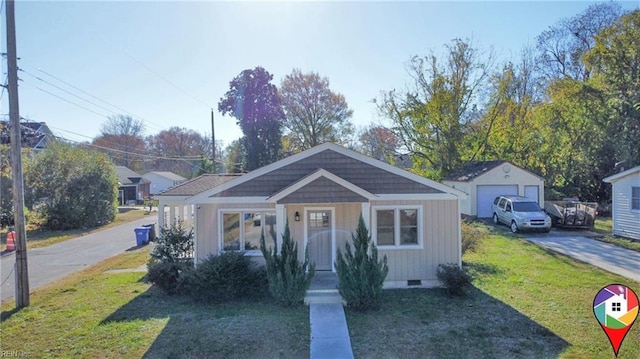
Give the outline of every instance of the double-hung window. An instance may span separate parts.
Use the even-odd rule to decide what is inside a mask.
[[[264,234],[267,247],[272,246],[276,237],[276,222],[275,211],[242,211],[226,210],[220,212],[221,228],[221,243],[223,251],[243,251],[252,252],[256,254],[260,253],[260,236]]]
[[[631,209],[634,210],[640,211],[640,187],[633,186],[632,188],[631,186]]]
[[[421,207],[413,206],[388,207],[383,206],[373,208],[373,236],[378,247],[418,248],[422,246],[422,211]]]

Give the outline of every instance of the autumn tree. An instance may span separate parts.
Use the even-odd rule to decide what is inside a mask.
[[[610,143],[615,145],[610,148],[610,152],[601,154],[605,156],[613,156],[614,161],[625,161],[628,166],[640,164],[640,107],[636,105],[640,103],[640,9],[622,16],[610,26],[604,29],[596,36],[595,45],[585,56],[585,61],[588,69],[594,73],[592,84],[602,90],[607,99],[606,134]],[[612,171],[613,166],[607,170]]]
[[[379,125],[371,125],[361,131],[359,137],[360,151],[369,156],[391,164],[396,164],[396,159],[400,145],[400,139],[389,128]]]
[[[243,133],[241,141],[245,157],[244,170],[250,171],[273,162],[279,159],[281,147],[282,123],[284,116],[276,86],[271,83],[273,76],[262,67],[244,70],[230,82],[230,88],[218,103],[218,110],[224,115],[229,114],[235,118]]]
[[[92,141],[92,145],[98,150],[107,154],[115,164],[124,166],[136,171],[141,169],[145,152],[145,144],[143,139],[144,125],[141,121],[127,115],[118,115],[109,117],[107,122],[102,125],[100,135]]]
[[[392,121],[394,131],[400,138],[401,143],[412,154],[414,170],[429,177],[438,178],[462,164],[461,149],[466,146],[467,132],[471,124],[478,116],[476,109],[481,103],[479,92],[485,84],[489,73],[488,68],[492,65],[491,57],[483,62],[480,51],[467,41],[456,39],[446,47],[447,52],[444,58],[439,58],[433,53],[425,57],[414,56],[411,60],[408,71],[414,82],[407,92],[399,92],[394,90],[384,93],[378,104],[381,114]]]
[[[188,178],[201,171],[200,167],[211,157],[211,139],[202,135],[194,130],[174,126],[155,135],[148,136],[146,140],[149,154],[153,155],[151,169],[158,171],[170,171],[181,175]]]
[[[298,69],[294,69],[291,74],[285,76],[281,83],[280,90],[280,96],[285,115],[284,126],[287,131],[288,140],[291,152],[298,152],[308,149],[325,142],[331,142],[345,145],[349,137],[353,132],[353,127],[349,119],[354,112],[349,108],[343,95],[332,91],[329,87],[329,79],[313,72],[305,73]]]
[[[581,58],[595,45],[595,38],[598,33],[615,22],[621,16],[621,10],[619,5],[613,2],[604,2],[589,6],[586,10],[570,18],[562,20],[540,34],[537,38],[537,47],[539,54],[537,63],[541,72],[547,80],[563,78],[585,81],[590,77],[590,70],[585,65]]]
[[[246,157],[243,152],[243,148],[240,140],[233,140],[225,149],[223,155],[224,166],[227,173],[242,173],[245,167],[243,162]]]

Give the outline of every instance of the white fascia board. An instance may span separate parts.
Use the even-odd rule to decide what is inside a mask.
[[[319,169],[295,183],[268,198],[268,202],[276,202],[304,187],[319,178],[324,177],[337,184],[369,200],[373,200],[377,198],[375,195],[359,187],[324,169]]]
[[[262,196],[253,196],[249,197],[212,197],[196,199],[197,198],[193,197],[187,200],[187,203],[192,204],[227,204],[250,203],[269,203],[267,201],[268,197]]]
[[[462,192],[464,196],[460,196],[452,193],[428,193],[406,194],[378,194],[376,199],[379,200],[436,200],[456,200],[465,198],[468,196],[463,192]]]
[[[640,166],[636,166],[628,170],[609,176],[603,179],[604,182],[608,183],[612,183],[622,178],[632,174],[636,172],[640,172]]]

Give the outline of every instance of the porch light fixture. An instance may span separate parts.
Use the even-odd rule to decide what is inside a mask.
[[[294,215],[294,220],[297,222],[301,221],[300,220],[300,215],[298,211],[296,211]]]

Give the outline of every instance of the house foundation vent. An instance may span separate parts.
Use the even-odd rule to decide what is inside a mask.
[[[421,286],[421,280],[408,280],[407,282],[407,286]]]

